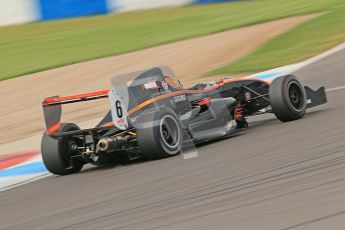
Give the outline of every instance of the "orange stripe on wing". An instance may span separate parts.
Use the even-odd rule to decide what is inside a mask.
[[[94,97],[98,97],[107,96],[109,92],[109,90],[101,90],[103,91],[99,91],[82,94],[75,95],[69,96],[60,97],[52,98],[48,98],[44,99],[43,104],[44,105],[48,105],[52,103],[56,103],[63,102],[71,101],[85,99]]]
[[[198,102],[199,107],[200,106],[204,105],[208,105],[211,104],[211,99],[212,98],[208,97],[207,98]]]
[[[103,123],[102,127],[107,127],[114,126],[114,123],[112,122],[108,122],[104,124]]]
[[[47,127],[47,132],[48,134],[52,134],[60,130],[60,125],[61,127],[60,123],[56,123],[54,124],[48,128]]]

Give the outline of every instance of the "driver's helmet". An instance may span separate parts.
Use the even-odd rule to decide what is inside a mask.
[[[183,87],[181,83],[176,79],[170,76],[164,76],[164,82],[162,82],[163,88],[166,87],[167,87],[171,90],[174,91],[183,89]],[[167,83],[166,84],[166,85],[163,84]]]

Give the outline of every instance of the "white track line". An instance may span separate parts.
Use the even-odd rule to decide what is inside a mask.
[[[32,175],[26,175],[19,177],[14,176],[12,177],[8,177],[0,178],[0,192],[14,188],[26,184],[42,179],[52,175],[52,174],[48,172],[46,173],[39,173]]]
[[[327,51],[309,59],[302,62],[301,63],[300,69],[305,67],[316,62],[325,58],[331,55],[344,49],[345,49],[345,42]]]
[[[337,87],[326,89],[326,92],[330,92],[334,91],[343,90],[345,89],[345,86],[339,86],[341,87]]]

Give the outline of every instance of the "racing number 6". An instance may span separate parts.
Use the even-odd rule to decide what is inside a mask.
[[[127,106],[126,101],[122,101],[120,96],[121,91],[122,93],[122,94],[127,93],[122,91],[121,90],[121,88],[117,89],[113,88],[108,94],[110,107],[111,109],[111,114],[112,120],[114,125],[121,130],[126,130],[128,126],[128,122],[126,116],[126,112]]]
[[[120,101],[118,99],[115,103],[116,110],[118,118],[122,118],[123,117],[123,113]]]

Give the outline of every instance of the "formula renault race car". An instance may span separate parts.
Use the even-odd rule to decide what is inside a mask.
[[[42,102],[46,126],[46,131],[43,135],[41,149],[44,164],[51,173],[59,175],[66,175],[80,171],[84,164],[89,163],[97,165],[116,163],[122,159],[132,160],[142,158],[153,160],[173,156],[188,150],[190,146],[223,137],[248,127],[246,117],[268,113],[273,113],[281,122],[287,122],[299,119],[304,116],[306,109],[326,103],[326,96],[324,86],[315,91],[303,85],[293,75],[275,76],[270,78],[250,77],[230,79],[222,79],[218,81],[196,84],[189,88],[184,88],[167,67],[155,67],[146,70],[111,78],[111,89],[95,92],[71,96],[61,97],[56,96],[47,98]],[[72,123],[60,123],[62,104],[72,103],[108,97],[110,110],[100,122],[95,127],[81,130],[78,126]]]

